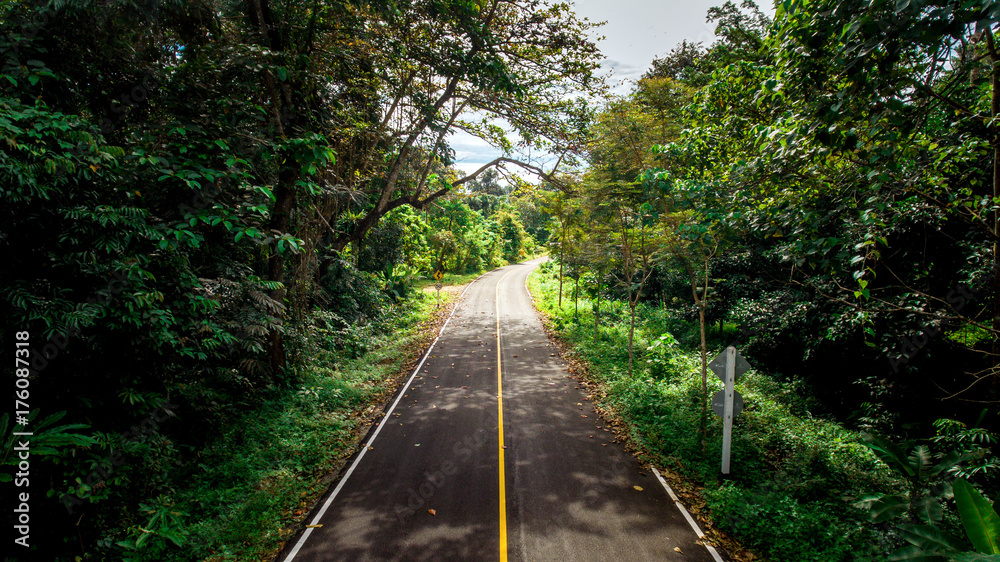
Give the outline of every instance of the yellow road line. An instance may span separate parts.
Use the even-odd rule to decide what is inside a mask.
[[[505,486],[505,466],[504,443],[503,416],[502,375],[501,342],[500,322],[499,289],[500,284],[505,277],[514,272],[513,268],[497,281],[495,292],[496,324],[498,410],[498,423],[499,481],[499,520],[500,524],[499,537],[499,557],[501,562],[506,562],[508,558],[507,549],[506,497]]]

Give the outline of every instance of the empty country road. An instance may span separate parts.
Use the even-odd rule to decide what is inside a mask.
[[[549,342],[524,284],[538,260],[494,270],[471,283],[427,357],[396,397],[382,423],[369,435],[357,457],[306,521],[313,526],[289,544],[280,560],[299,562],[354,560],[507,560],[624,561],[669,560],[702,561],[718,560],[702,545],[655,475],[641,467],[614,439]]]

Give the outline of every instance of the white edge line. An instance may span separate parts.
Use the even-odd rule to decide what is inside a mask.
[[[724,562],[714,547],[705,543],[703,539],[706,537],[697,524],[683,505],[663,477],[655,467],[651,467],[652,471],[689,524],[695,532],[702,544],[708,551],[716,562]]]
[[[535,300],[528,286],[528,278],[531,274],[537,267],[533,268],[532,272],[529,272],[528,276],[526,276],[524,283],[524,287],[533,305],[535,304]],[[546,255],[541,257],[547,257]],[[541,261],[538,265],[540,266]],[[539,259],[538,257],[534,259]]]
[[[469,283],[456,300],[452,311],[435,338],[405,384],[399,392],[396,399],[385,413],[382,420],[367,442],[361,444],[361,449],[357,457],[326,500],[309,525],[314,525],[318,524],[362,459],[370,446],[390,418],[393,411],[428,358],[459,306],[462,298],[472,285],[491,271],[484,273]],[[289,554],[284,558],[284,562],[290,562],[298,553],[315,527],[307,527]]]
[[[703,540],[706,536],[677,497],[672,489],[655,467],[651,467],[652,471],[668,494],[671,499],[694,531],[700,541],[716,562],[725,562],[714,547],[705,543]],[[525,289],[533,303],[534,299],[527,284],[527,276],[525,282]]]

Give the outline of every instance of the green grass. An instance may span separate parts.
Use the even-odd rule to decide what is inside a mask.
[[[359,436],[367,430],[373,408],[388,397],[400,380],[399,376],[427,344],[427,332],[420,323],[434,315],[436,299],[419,291],[378,330],[374,330],[365,346],[369,351],[353,359],[346,359],[338,346],[328,344],[333,335],[315,325],[301,340],[306,360],[297,368],[301,382],[298,388],[284,390],[235,421],[206,447],[196,453],[196,460],[174,471],[175,493],[150,502],[180,515],[177,531],[187,536],[180,547],[161,539],[158,544],[147,543],[135,556],[135,560],[175,560],[242,561],[271,559],[284,542],[294,535],[315,500],[327,489],[330,474],[336,473],[356,447]]]
[[[694,346],[698,329],[667,308],[640,306],[637,319],[635,372],[629,378],[627,368],[628,313],[622,303],[602,303],[600,331],[595,338],[591,302],[581,300],[579,317],[574,320],[574,302],[564,291],[562,308],[557,307],[558,282],[544,266],[529,277],[529,288],[556,332],[589,367],[589,377],[601,386],[601,405],[620,417],[634,442],[650,462],[684,477],[700,489],[714,524],[760,556],[776,561],[883,560],[899,541],[889,527],[870,524],[868,514],[851,505],[865,494],[889,490],[898,485],[889,471],[860,440],[860,435],[814,413],[815,404],[800,384],[778,381],[753,369],[736,383],[745,399],[745,410],[735,419],[730,479],[720,479],[722,420],[709,412],[705,453],[698,437],[702,410],[700,358]],[[709,372],[709,396],[722,388],[721,382]],[[676,336],[647,351],[653,342],[666,332]],[[709,360],[722,349],[721,344],[712,342]],[[723,325],[723,336],[736,327]]]
[[[444,274],[441,281],[443,285],[463,285],[468,283],[480,276],[482,272],[459,274],[449,272]],[[433,287],[436,282],[432,277],[421,277],[414,280],[414,286],[419,289],[423,289],[429,287]]]

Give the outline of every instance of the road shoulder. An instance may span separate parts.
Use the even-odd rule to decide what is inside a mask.
[[[717,527],[711,518],[701,492],[703,488],[690,480],[684,478],[671,469],[651,462],[653,456],[633,435],[634,428],[606,402],[607,391],[604,386],[592,373],[591,367],[559,333],[551,319],[540,307],[532,294],[532,301],[548,338],[556,350],[559,357],[567,364],[570,375],[591,398],[595,411],[624,446],[627,452],[637,459],[644,468],[651,471],[654,467],[678,499],[683,510],[688,512],[705,536],[704,543],[715,547],[723,558],[737,562],[752,562],[760,558]],[[529,275],[528,288],[530,293],[530,279]]]

